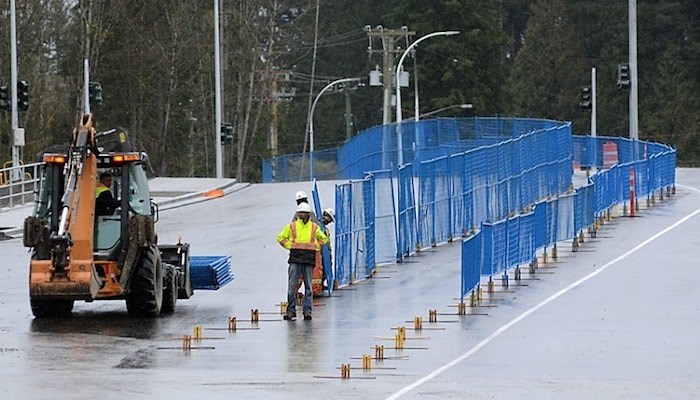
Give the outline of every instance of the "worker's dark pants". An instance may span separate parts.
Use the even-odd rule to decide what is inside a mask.
[[[304,315],[311,314],[312,310],[313,291],[312,290],[312,276],[314,265],[309,264],[289,263],[288,272],[288,305],[287,312],[292,315],[296,313],[296,296],[298,285],[298,279],[301,274],[303,279],[305,290],[303,306],[303,311]]]

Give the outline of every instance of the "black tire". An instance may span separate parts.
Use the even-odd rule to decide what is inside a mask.
[[[61,318],[70,317],[73,309],[74,301],[72,300],[42,300],[30,298],[30,304],[33,315],[37,318]]]
[[[151,245],[143,250],[139,261],[135,267],[126,299],[127,310],[130,315],[138,317],[154,317],[158,316],[161,310],[163,298],[163,272],[161,259],[159,251],[155,245]]]
[[[177,277],[177,271],[174,265],[164,264],[163,271],[163,300],[161,309],[161,313],[172,313],[174,311],[178,296]]]

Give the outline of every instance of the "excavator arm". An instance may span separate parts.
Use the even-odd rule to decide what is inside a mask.
[[[30,294],[33,299],[49,299],[53,298],[94,300],[101,284],[100,279],[95,270],[93,255],[95,193],[97,182],[97,162],[95,132],[91,114],[82,115],[80,124],[73,133],[64,173],[65,177],[64,191],[59,204],[60,214],[57,229],[51,232],[49,239],[50,256],[48,260],[32,260],[30,276]]]

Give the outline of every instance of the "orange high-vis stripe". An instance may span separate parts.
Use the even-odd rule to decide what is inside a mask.
[[[292,236],[292,243],[291,248],[294,249],[307,250],[311,250],[315,251],[319,249],[316,244],[316,231],[318,226],[312,222],[312,227],[311,231],[310,240],[308,243],[297,242],[296,221],[290,223],[290,228]]]

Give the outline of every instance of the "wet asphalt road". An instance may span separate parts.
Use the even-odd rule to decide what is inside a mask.
[[[293,195],[300,184],[254,185],[225,197],[162,212],[158,228],[161,243],[174,242],[181,235],[192,244],[193,254],[232,254],[235,281],[217,292],[197,292],[191,300],[179,301],[174,314],[151,320],[128,318],[124,302],[76,303],[73,318],[61,320],[34,320],[29,309],[27,290],[28,253],[19,240],[0,241],[0,393],[3,399],[150,399],[154,398],[191,399],[399,398],[543,399],[700,398],[700,339],[700,279],[696,265],[700,222],[700,170],[679,170],[677,196],[642,212],[642,218],[617,218],[575,254],[569,251],[570,244],[561,244],[559,261],[545,265],[530,279],[488,297],[470,316],[454,316],[459,288],[459,243],[428,250],[401,265],[382,266],[375,278],[336,292],[332,298],[315,298],[314,321],[282,322],[277,304],[285,297],[286,255],[274,238],[293,213]],[[423,332],[407,331],[406,350],[392,350],[396,326],[412,327],[415,316],[423,317]],[[204,339],[190,353],[181,351],[179,336],[192,333],[195,324],[203,327]],[[361,370],[363,354],[374,355],[375,345],[384,345],[387,359],[366,372]],[[323,206],[332,206],[333,182],[320,182]],[[258,328],[227,332],[227,317],[237,316],[239,328]],[[339,367],[346,362],[352,366],[350,379],[341,381]],[[261,311],[259,324],[249,323],[251,308]],[[439,310],[438,323],[427,323],[430,309]]]

